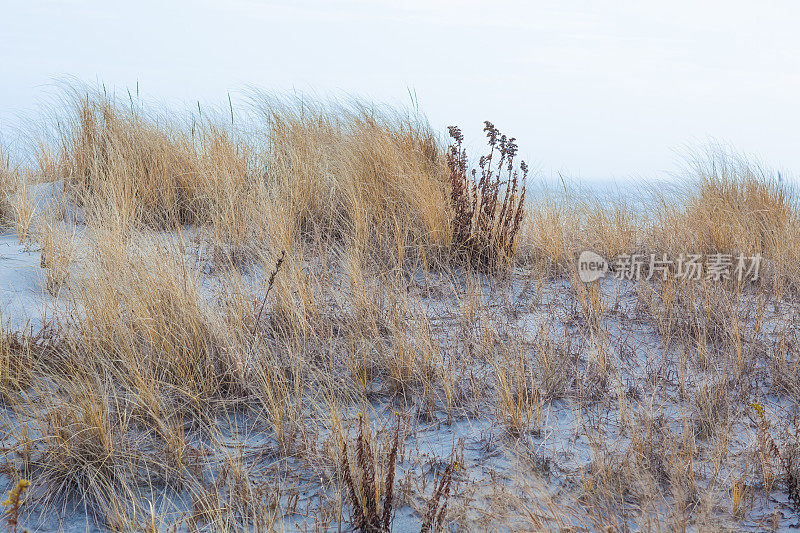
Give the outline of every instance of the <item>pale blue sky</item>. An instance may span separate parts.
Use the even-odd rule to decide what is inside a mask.
[[[499,2],[416,0],[389,3],[374,1],[216,2],[35,0],[5,3],[0,20],[0,126],[6,138],[37,102],[53,93],[52,81],[67,75],[121,89],[138,83],[143,94],[168,101],[226,101],[229,89],[235,98],[249,85],[281,91],[296,89],[324,94],[356,93],[379,101],[408,104],[408,88],[416,91],[421,107],[438,129],[456,123],[475,138],[485,118],[519,139],[522,151],[545,175],[560,171],[574,178],[623,180],[632,177],[656,177],[678,165],[676,152],[717,138],[795,175],[800,171],[800,105],[800,2],[709,1]]]

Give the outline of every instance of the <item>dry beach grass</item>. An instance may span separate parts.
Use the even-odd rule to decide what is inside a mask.
[[[6,223],[10,220],[11,214],[11,200],[16,188],[15,172],[10,160],[10,155],[0,139],[0,223]]]
[[[70,91],[27,168],[0,168],[0,184],[16,239],[41,256],[42,297],[57,303],[40,331],[3,329],[0,341],[0,424],[3,430],[2,482],[11,490],[21,478],[31,482],[18,509],[20,525],[58,530],[76,522],[111,530],[509,530],[726,530],[775,528],[798,522],[798,397],[800,390],[797,289],[800,260],[797,202],[793,190],[757,166],[718,152],[696,160],[690,180],[671,193],[651,192],[640,205],[599,199],[572,186],[542,190],[515,160],[515,144],[487,125],[495,159],[462,161],[422,117],[361,102],[341,103],[253,94],[249,106],[179,113],[81,88]],[[765,259],[758,280],[688,280],[673,274],[638,280],[580,281],[575,257],[586,248],[602,254],[760,254]],[[27,191],[45,183],[64,184],[53,209],[36,210]]]

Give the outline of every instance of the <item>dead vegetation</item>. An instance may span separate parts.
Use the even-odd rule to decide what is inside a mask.
[[[13,196],[16,190],[17,183],[15,170],[12,166],[10,154],[0,139],[0,226],[4,226],[11,220],[12,212],[12,207],[11,205]]]
[[[342,449],[342,466],[343,477],[350,498],[354,527],[362,532],[375,533],[392,531],[394,497],[394,481],[399,440],[399,423],[395,430],[394,437],[385,462],[379,463],[380,469],[376,469],[376,462],[370,442],[370,437],[365,431],[363,415],[359,419],[359,431],[355,446],[355,461],[351,461],[346,441]],[[355,465],[355,477],[351,462]]]
[[[4,330],[0,342],[3,454],[0,473],[9,490],[22,478],[30,482],[18,520],[21,526],[79,513],[104,529],[209,531],[355,528],[363,531],[475,529],[669,530],[784,526],[796,517],[796,403],[800,397],[797,203],[792,189],[746,161],[712,158],[693,167],[694,181],[673,194],[651,192],[639,203],[598,199],[571,185],[539,190],[517,159],[516,143],[486,123],[491,154],[470,170],[457,128],[450,130],[455,144],[446,148],[422,118],[367,104],[290,100],[255,94],[243,109],[157,112],[138,100],[81,90],[70,94],[71,108],[39,152],[37,168],[26,169],[10,211],[21,241],[41,256],[42,295],[55,304],[41,333]],[[764,256],[759,279],[683,279],[670,268],[648,279],[650,254],[743,254]],[[643,254],[647,261],[638,280],[603,279],[585,285],[577,276],[576,255],[587,248],[609,259],[620,253]],[[62,210],[39,212],[28,203],[43,175],[67,183]],[[63,214],[80,209],[80,223]]]
[[[449,147],[447,161],[450,177],[454,254],[465,256],[472,265],[484,269],[494,269],[501,265],[507,265],[514,255],[518,230],[525,213],[525,196],[528,165],[522,160],[519,171],[513,166],[518,150],[515,138],[504,135],[490,122],[486,121],[484,129],[488,140],[489,154],[479,158],[480,177],[475,169],[470,170],[466,150],[462,147],[463,135],[458,127],[450,127],[449,133],[455,144]]]

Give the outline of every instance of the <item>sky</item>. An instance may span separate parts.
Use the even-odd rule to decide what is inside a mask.
[[[521,154],[545,177],[560,173],[576,180],[623,180],[661,178],[680,167],[684,154],[714,141],[755,156],[789,176],[800,174],[800,107],[796,103],[800,90],[800,3],[793,1],[573,1],[547,2],[408,0],[403,2],[298,0],[289,2],[225,1],[30,1],[4,3],[0,20],[0,134],[12,139],[57,91],[55,82],[68,77],[122,91],[138,84],[142,95],[169,103],[214,102],[243,99],[250,86],[277,92],[302,92],[325,96],[354,95],[399,106],[411,106],[411,93],[435,128],[445,133],[447,125],[460,125],[474,148],[478,148],[484,119],[518,139]]]

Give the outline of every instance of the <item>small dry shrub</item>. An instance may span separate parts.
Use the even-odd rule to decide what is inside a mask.
[[[426,510],[424,514],[420,532],[425,533],[444,531],[447,518],[447,509],[451,494],[453,479],[459,463],[451,460],[445,467],[438,480],[434,483],[432,495],[427,504]]]
[[[779,429],[779,434],[777,442],[773,435],[772,424],[765,414],[764,406],[755,402],[751,406],[755,412],[758,431],[760,452],[766,475],[768,468],[773,468],[776,462],[779,468],[781,480],[785,482],[785,489],[794,512],[800,514],[800,432],[796,412],[791,418],[786,420]]]
[[[664,418],[636,414],[627,424],[626,431],[629,441],[627,445],[620,445],[603,437],[590,436],[593,450],[593,459],[584,475],[583,484],[580,500],[597,518],[605,523],[624,523],[633,513],[652,514],[663,521],[668,515],[664,514],[668,505],[677,510],[696,504],[697,490],[694,471],[697,452],[691,432],[675,433],[668,427]]]
[[[452,126],[448,130],[455,144],[449,147],[447,162],[450,174],[451,204],[453,211],[452,243],[456,253],[463,256],[474,266],[481,269],[493,269],[508,262],[516,252],[517,234],[525,213],[526,180],[528,172],[527,164],[522,160],[518,171],[513,165],[518,150],[515,138],[501,134],[493,124],[486,120],[484,130],[488,138],[489,154],[479,159],[480,177],[475,169],[469,169],[466,149],[462,148],[463,136],[459,128]]]
[[[341,466],[346,487],[351,503],[354,523],[353,527],[364,533],[379,533],[391,531],[393,516],[395,471],[399,441],[399,422],[384,464],[380,465],[381,471],[376,471],[375,460],[370,442],[371,438],[365,431],[363,415],[359,419],[359,432],[356,442],[355,462],[351,461],[346,441],[343,445]],[[384,477],[383,484],[380,483],[382,473]],[[383,503],[380,502],[383,495]]]
[[[25,501],[23,497],[24,493],[30,485],[29,480],[23,478],[18,480],[14,486],[9,492],[8,497],[1,505],[9,507],[7,511],[7,523],[10,529],[13,533],[17,533],[17,528],[19,524],[19,520],[20,508]]]
[[[716,433],[725,435],[731,430],[734,413],[733,405],[737,400],[731,380],[723,376],[706,375],[697,385],[690,398],[692,413],[696,436],[702,440],[708,439]]]
[[[786,394],[795,401],[800,397],[800,364],[798,364],[798,352],[796,347],[800,345],[800,333],[795,329],[790,329],[782,333],[780,338],[765,346],[767,367],[772,383],[772,390],[780,395]]]

